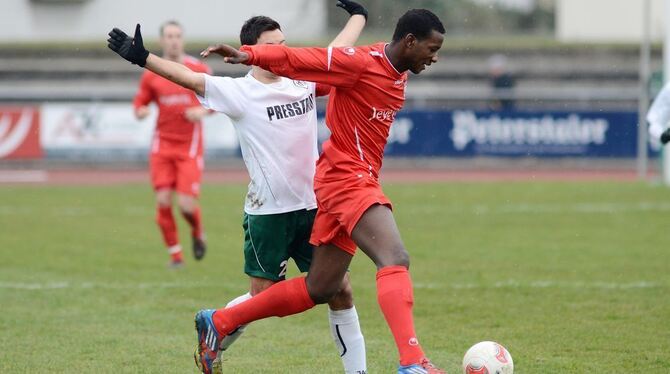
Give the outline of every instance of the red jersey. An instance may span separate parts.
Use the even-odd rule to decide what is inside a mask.
[[[302,80],[331,85],[330,97],[326,115],[326,123],[331,132],[331,138],[324,144],[321,158],[328,160],[331,167],[345,171],[358,173],[363,170],[377,178],[382,164],[383,154],[392,122],[404,103],[407,74],[398,72],[385,55],[385,43],[378,43],[369,46],[336,48],[291,48],[279,45],[264,45],[244,46],[240,49],[250,55],[247,64],[259,66],[276,74],[298,80]],[[317,167],[317,177],[321,168]]]
[[[187,108],[200,106],[199,102],[192,91],[182,87],[146,69],[141,78],[139,88],[133,102],[135,108],[148,105],[152,101],[158,105],[159,113],[157,121],[155,141],[153,146],[155,151],[161,139],[171,143],[179,143],[192,149],[201,148],[202,136],[202,126],[200,122],[195,123],[186,119],[185,112]],[[211,74],[211,69],[205,64],[190,56],[185,56],[183,64],[193,71]]]

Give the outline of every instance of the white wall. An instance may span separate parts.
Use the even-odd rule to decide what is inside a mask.
[[[643,24],[643,0],[557,0],[556,7],[557,14],[556,23],[556,34],[558,39],[562,41],[595,42],[639,42],[642,36]],[[653,40],[660,41],[664,32],[663,26],[664,0],[651,0],[651,33]]]
[[[184,25],[186,38],[210,41],[238,38],[240,28],[244,21],[253,15],[267,15],[279,21],[289,40],[299,40],[317,38],[326,31],[326,2],[315,0],[161,0],[84,0],[79,3],[55,0],[51,5],[48,1],[20,0],[0,0],[0,24],[2,28],[0,35],[0,42],[45,41],[63,40],[82,41],[104,40],[108,32],[113,26],[132,31],[136,23],[142,23],[143,34],[149,39],[157,38],[159,25],[166,20],[175,19]]]

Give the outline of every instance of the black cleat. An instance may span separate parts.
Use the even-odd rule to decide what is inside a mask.
[[[204,238],[193,237],[193,255],[196,260],[200,260],[205,256],[206,250],[206,243],[204,239]]]

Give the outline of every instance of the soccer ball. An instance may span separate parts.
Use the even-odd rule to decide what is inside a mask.
[[[507,350],[501,345],[497,343],[489,341],[485,341],[476,344],[469,349],[465,354],[463,361],[463,370],[464,374],[513,374],[513,361],[511,356]]]

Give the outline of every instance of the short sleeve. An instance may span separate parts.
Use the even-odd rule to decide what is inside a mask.
[[[244,112],[244,95],[239,84],[234,78],[226,77],[213,76],[206,74],[202,74],[205,78],[205,92],[204,97],[196,95],[202,106],[208,109],[223,113],[231,117],[238,118],[242,116]]]

